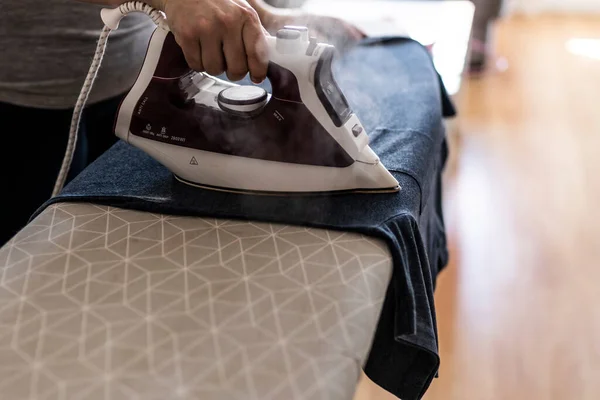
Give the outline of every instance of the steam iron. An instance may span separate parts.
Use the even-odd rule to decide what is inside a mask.
[[[157,26],[151,37],[145,59],[138,78],[120,105],[114,127],[115,134],[124,141],[144,151],[171,171],[178,180],[190,185],[217,190],[254,193],[285,194],[352,192],[395,192],[400,189],[397,181],[384,166],[369,146],[366,132],[333,78],[331,67],[336,48],[310,38],[306,27],[287,26],[277,32],[276,37],[268,37],[269,57],[267,77],[272,88],[271,94],[259,86],[237,84],[191,69],[162,15],[143,3],[133,1],[114,9],[103,9],[102,16],[108,30],[117,29],[119,20],[130,11],[142,11],[151,16]]]

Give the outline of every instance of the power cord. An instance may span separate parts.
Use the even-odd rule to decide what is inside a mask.
[[[103,9],[101,13],[102,20],[105,24],[100,35],[90,68],[84,82],[75,106],[71,122],[69,136],[63,161],[53,190],[52,197],[57,196],[62,189],[71,166],[78,135],[80,121],[82,112],[85,106],[105,53],[108,38],[112,30],[118,29],[119,22],[125,16],[133,12],[142,12],[149,16],[157,26],[161,27],[168,30],[166,20],[162,12],[153,8],[147,4],[141,1],[133,1],[121,4],[118,8],[112,9]]]

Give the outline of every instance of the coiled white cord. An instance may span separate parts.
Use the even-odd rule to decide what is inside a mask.
[[[168,29],[165,18],[161,12],[141,1],[131,1],[120,5],[119,7],[112,10],[105,9],[102,13],[102,17],[105,23],[100,35],[92,62],[76,103],[73,114],[70,127],[69,137],[64,158],[53,190],[52,197],[58,195],[63,187],[70,169],[77,140],[81,115],[87,101],[98,71],[105,53],[107,42],[111,31],[117,29],[121,18],[132,12],[141,12],[147,14],[153,21],[158,26]]]

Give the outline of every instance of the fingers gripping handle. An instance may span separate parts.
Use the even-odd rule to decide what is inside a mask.
[[[298,59],[288,59],[286,54],[280,54],[275,47],[275,40],[271,41],[272,37],[268,37],[269,55],[267,74],[272,90],[272,95],[278,99],[297,102],[301,102],[298,79],[292,71],[295,67],[293,65],[298,63]],[[168,33],[162,48],[160,60],[155,74],[164,78],[177,77],[183,75],[191,70],[186,61],[183,51],[174,38],[173,33]]]

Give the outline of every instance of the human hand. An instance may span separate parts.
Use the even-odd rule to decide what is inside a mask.
[[[261,83],[266,77],[268,63],[267,32],[263,27],[256,11],[246,0],[154,0],[152,6],[161,10],[166,14],[170,29],[183,52],[190,68],[213,75],[218,75],[226,72],[228,79],[239,82],[248,72],[253,82]]]

